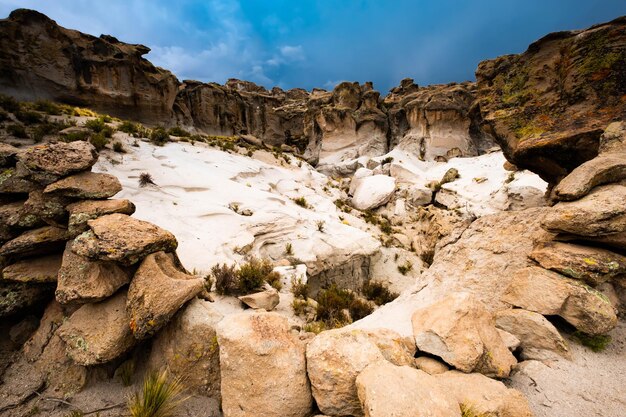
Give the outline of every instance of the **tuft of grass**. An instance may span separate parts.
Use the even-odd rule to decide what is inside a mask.
[[[292,201],[299,206],[305,208],[309,208],[309,206],[305,197],[296,197],[298,198],[293,198]]]
[[[410,271],[411,271],[413,266],[411,262],[407,261],[404,265],[399,265],[397,268],[399,272],[403,275],[405,275]]]
[[[38,111],[43,112],[49,115],[62,115],[63,111],[62,107],[57,104],[47,100],[40,100],[33,103],[33,108]]]
[[[69,124],[61,122],[46,122],[36,126],[33,131],[33,139],[36,143],[41,142],[46,135],[53,135],[66,128],[69,127]]]
[[[372,313],[373,309],[368,303],[359,298],[351,291],[339,288],[334,284],[327,288],[319,291],[317,300],[318,304],[316,313],[318,321],[324,322],[328,327],[333,328],[340,327],[349,324],[353,321],[358,320]]]
[[[123,386],[128,386],[132,385],[134,373],[135,373],[135,365],[133,360],[129,359],[120,365],[117,371]]]
[[[303,330],[306,332],[309,332],[317,334],[321,333],[323,331],[327,330],[327,327],[325,323],[320,321],[313,321],[315,322],[308,323],[303,326]]]
[[[139,186],[141,187],[145,187],[148,185],[156,185],[150,173],[144,172],[140,174],[139,179]]]
[[[13,113],[17,113],[20,109],[20,105],[19,103],[14,97],[1,94],[0,95],[0,107],[1,107],[8,112]]]
[[[370,281],[364,284],[362,288],[362,292],[364,297],[380,306],[381,305],[388,303],[396,299],[400,294],[390,291],[388,287],[384,283]]]
[[[325,221],[321,220],[320,220],[316,222],[316,226],[318,231],[323,233],[325,229]]]
[[[190,137],[191,135],[190,133],[179,126],[175,126],[177,127],[170,128],[168,132],[169,135],[179,137]]]
[[[131,417],[172,417],[176,416],[175,411],[187,398],[182,396],[183,387],[180,379],[176,378],[172,380],[169,380],[166,370],[158,372],[150,372],[145,378],[141,392],[137,392],[129,399],[128,408]]]
[[[117,141],[113,143],[113,149],[115,152],[122,153],[127,153],[123,145],[120,141]]]
[[[463,403],[461,403],[460,406],[461,412],[461,416],[464,417],[492,417],[491,413],[481,413],[475,410],[473,406]]]
[[[304,282],[301,278],[293,278],[291,284],[291,291],[295,298],[302,298],[306,300],[309,294],[309,288],[308,284]]]
[[[11,124],[6,127],[6,129],[8,134],[13,136],[17,138],[21,138],[25,139],[29,137],[24,126],[19,124]]]
[[[211,273],[215,281],[216,292],[221,295],[229,295],[233,294],[237,292],[237,272],[234,265],[220,264],[214,265],[211,270]]]
[[[109,141],[102,132],[98,132],[100,133],[95,133],[91,135],[90,134],[89,142],[99,151],[105,148],[105,147],[109,142]]]
[[[381,231],[386,234],[390,234],[394,232],[394,231],[389,220],[385,219],[384,219],[380,221],[379,226]]]
[[[293,247],[291,243],[287,243],[285,247],[285,254],[290,256],[293,255]]]
[[[216,290],[219,295],[246,295],[261,290],[265,282],[279,291],[282,287],[279,273],[273,271],[273,266],[270,260],[264,259],[251,258],[249,261],[243,264],[237,269],[235,265],[217,264],[211,270],[212,275],[215,280]]]
[[[89,136],[89,132],[85,131],[76,131],[78,132],[73,132],[65,134],[62,140],[66,142],[70,142],[87,140]]]
[[[16,111],[15,115],[17,119],[26,125],[31,125],[43,122],[43,118],[41,114],[37,112],[29,110],[21,110],[17,112]]]
[[[590,348],[594,352],[600,352],[605,350],[611,341],[612,339],[610,335],[590,335],[586,333],[579,331],[575,331],[572,335],[575,339],[579,341],[582,345]]]
[[[149,138],[151,142],[158,146],[162,146],[167,142],[169,141],[169,135],[166,130],[162,127],[159,127],[152,129],[150,133]]]
[[[138,125],[132,122],[128,121],[124,121],[116,128],[120,131],[131,135],[137,133],[138,133],[139,129]]]
[[[96,133],[102,132],[105,128],[106,124],[102,118],[98,118],[90,120],[89,120],[85,122],[84,127],[89,129]]]
[[[394,159],[394,158],[390,156],[385,158],[381,161],[381,165],[385,165],[392,162]]]

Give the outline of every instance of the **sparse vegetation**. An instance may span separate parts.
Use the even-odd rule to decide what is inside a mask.
[[[596,352],[600,352],[606,349],[609,344],[612,340],[610,335],[590,335],[586,333],[580,331],[576,331],[571,335],[584,346],[589,347],[592,351]]]
[[[149,138],[151,142],[158,146],[162,146],[167,142],[169,141],[169,135],[166,130],[162,127],[158,127],[153,129],[150,133]]]
[[[150,372],[145,378],[141,392],[137,392],[130,398],[128,407],[131,417],[174,417],[176,408],[187,399],[181,395],[183,388],[180,379],[176,378],[170,381],[166,371],[159,372]]]
[[[138,133],[139,129],[138,125],[132,122],[128,121],[124,121],[116,128],[120,131],[128,134],[131,135]]]
[[[140,174],[139,179],[139,186],[141,187],[145,187],[148,185],[156,185],[150,173],[144,172]]]
[[[390,156],[385,158],[381,161],[381,165],[385,165],[392,162],[394,159],[394,158]]]
[[[289,256],[293,255],[293,247],[291,243],[287,243],[285,246],[285,254]]]
[[[135,373],[135,365],[133,360],[129,359],[120,365],[117,371],[117,373],[121,381],[124,386],[128,386],[132,385],[134,373]]]
[[[6,127],[7,133],[18,138],[24,138],[24,139],[29,137],[24,126],[19,124],[11,124]]]
[[[321,220],[320,220],[316,222],[316,226],[318,231],[323,233],[325,229],[325,221]]]
[[[291,291],[295,298],[301,298],[306,300],[309,295],[309,288],[308,284],[304,282],[301,278],[293,278],[291,284]]]
[[[17,119],[26,125],[31,125],[43,122],[43,118],[41,114],[37,112],[29,110],[21,110],[17,112],[16,111],[15,115]]]
[[[317,334],[321,333],[323,331],[327,330],[327,327],[325,323],[320,321],[313,321],[315,322],[308,323],[303,326],[303,331],[307,332],[311,332]]]
[[[405,275],[410,271],[411,271],[413,266],[411,262],[409,261],[406,262],[406,263],[397,267],[398,271],[403,275]]]
[[[125,153],[127,152],[124,147],[122,143],[119,141],[117,141],[113,143],[113,150],[118,153]]]
[[[390,291],[388,287],[385,284],[378,282],[371,281],[364,284],[362,288],[362,292],[364,297],[380,306],[381,305],[388,303],[396,299],[400,295]]]
[[[70,126],[67,122],[45,122],[38,125],[34,128],[33,133],[33,139],[36,143],[41,142],[46,135],[51,135],[55,134],[64,129]]]
[[[299,206],[305,208],[309,208],[309,206],[305,197],[296,197],[298,198],[293,198],[292,201]]]
[[[78,131],[74,132],[66,133],[63,139],[66,142],[71,142],[83,140],[87,140],[90,136],[89,132],[85,131]]]
[[[109,141],[102,132],[98,133],[95,133],[90,135],[89,142],[99,151],[105,148]]]
[[[59,105],[50,101],[44,100],[40,100],[33,103],[33,109],[38,111],[43,112],[49,115],[61,115],[63,112],[63,108]]]
[[[190,133],[179,126],[175,126],[177,127],[170,128],[168,132],[169,135],[179,137],[190,137],[191,135]]]
[[[316,314],[317,321],[322,321],[327,327],[332,328],[341,327],[366,316],[373,312],[373,308],[368,302],[361,299],[352,292],[338,287],[333,283],[329,288],[320,290],[317,299],[318,304]]]
[[[8,112],[12,113],[16,113],[20,109],[20,105],[18,101],[14,98],[10,96],[0,94],[0,107],[1,107]]]
[[[248,294],[260,290],[265,282],[278,290],[282,288],[279,274],[273,271],[273,266],[271,261],[252,258],[237,269],[236,265],[219,264],[214,266],[211,271],[214,278],[217,293],[221,295],[231,295],[235,296]]]
[[[460,403],[461,415],[463,417],[491,417],[491,414],[483,413],[481,413],[477,411],[470,405],[463,403],[461,405]]]

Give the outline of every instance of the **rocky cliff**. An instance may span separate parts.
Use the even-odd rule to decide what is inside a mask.
[[[553,183],[557,182],[579,165],[597,155],[600,135],[609,122],[626,118],[626,17],[621,17],[611,22],[594,26],[586,30],[561,32],[550,34],[530,45],[527,51],[519,55],[509,55],[482,62],[476,72],[480,109],[485,120],[509,160],[521,167],[530,169],[539,174],[546,180]]]

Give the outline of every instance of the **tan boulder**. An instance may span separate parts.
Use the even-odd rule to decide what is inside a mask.
[[[62,264],[58,273],[58,282],[55,297],[61,304],[76,303],[87,303],[100,301],[112,295],[120,288],[130,282],[131,275],[129,271],[115,262],[94,261],[74,253],[72,249],[73,242],[69,241],[66,246],[62,259]]]
[[[134,336],[138,339],[144,339],[153,335],[165,325],[170,319],[183,305],[201,292],[204,287],[204,280],[185,273],[178,260],[172,253],[157,252],[147,256],[141,263],[132,280],[128,292],[127,308],[130,318],[130,326]]]
[[[19,149],[9,144],[0,141],[0,167],[7,167],[14,166],[16,161],[16,156],[19,151]]]
[[[550,353],[555,353],[565,358],[570,359],[570,354],[567,344],[558,331],[547,319],[540,314],[522,309],[509,309],[500,311],[495,314],[496,324],[497,327],[513,335],[519,340],[521,349],[521,355],[524,360],[533,359],[541,360],[550,357]]]
[[[440,357],[447,363],[464,372],[479,372],[489,376],[500,377],[505,377],[509,375],[511,369],[517,362],[504,343],[496,329],[493,317],[482,304],[467,294],[457,293],[414,312],[412,318],[413,332],[418,350]]]
[[[310,415],[312,410],[312,396],[306,370],[305,343],[291,329],[287,318],[276,313],[247,312],[227,316],[217,325],[217,338],[219,346],[221,381],[222,409],[225,417],[305,417]]]
[[[83,199],[105,199],[113,196],[123,189],[117,177],[109,174],[88,172],[83,172],[62,179],[49,185],[44,189],[44,193]]]
[[[0,172],[0,194],[5,193],[28,193],[38,189],[42,186],[29,178],[29,172],[19,161],[15,167],[4,169]]]
[[[0,201],[0,243],[3,243],[15,237],[18,233],[12,225],[12,219],[15,215],[19,215],[23,209],[24,201],[14,201],[8,200],[6,201]]]
[[[536,312],[543,315],[559,315],[579,330],[591,334],[603,334],[616,327],[617,319],[614,308],[606,297],[597,291],[577,281],[539,267],[529,267],[518,271],[514,274],[511,283],[502,297],[502,301],[517,307]]]
[[[63,248],[68,237],[68,233],[66,229],[53,226],[46,226],[37,229],[26,231],[19,236],[7,242],[0,247],[0,256],[11,257],[23,257],[53,253],[58,251]]]
[[[144,258],[148,254],[160,251],[170,252],[176,250],[177,242],[173,234],[151,223],[133,218],[124,214],[117,213],[107,215],[88,221],[90,230],[78,236],[72,249],[80,255],[95,259],[120,262],[126,265],[131,265]]]
[[[455,398],[441,388],[433,377],[422,371],[406,366],[397,366],[385,361],[368,365],[356,378],[357,393],[364,412],[365,417],[429,417],[433,416],[442,417],[461,417],[460,407]]]
[[[585,281],[587,284],[595,286],[626,273],[626,257],[605,249],[560,242],[547,242],[537,245],[529,257],[536,261],[544,268],[552,270],[573,278]]]
[[[271,311],[278,305],[280,301],[280,297],[278,291],[270,286],[263,291],[238,297],[238,299],[251,308],[256,309],[263,309],[267,311]]]
[[[84,305],[74,312],[59,329],[58,334],[66,344],[67,354],[78,364],[87,366],[105,363],[117,358],[131,349],[136,343],[129,326],[129,317],[126,311],[126,291],[120,291],[116,295],[101,302]]]
[[[42,220],[51,225],[58,225],[63,222],[64,222],[67,214],[66,207],[72,200],[70,199],[58,196],[44,194],[42,190],[36,190],[29,193],[28,200],[24,203],[23,214]]]
[[[91,168],[97,160],[98,155],[94,147],[89,142],[83,141],[77,141],[66,143],[62,142],[51,144],[37,145],[18,152],[18,159],[34,176],[47,177],[48,181],[42,181],[48,184],[58,178],[77,172],[85,171]]]
[[[88,229],[88,221],[108,214],[119,213],[131,215],[135,212],[135,205],[127,199],[114,199],[112,200],[90,200],[82,201],[67,205],[67,212],[69,212],[69,217],[68,230],[72,235],[76,235],[85,231]]]
[[[436,359],[430,357],[422,356],[421,357],[415,358],[414,362],[417,369],[419,369],[425,372],[430,375],[440,374],[449,370],[449,366],[442,362]]]
[[[457,403],[461,405],[461,409],[470,410],[474,413],[469,415],[483,415],[497,417],[533,417],[527,401],[519,391],[507,388],[502,382],[494,380],[477,373],[467,374],[457,371],[450,371],[432,376],[446,394],[456,399]]]
[[[610,153],[598,156],[584,163],[576,168],[555,187],[554,193],[559,200],[566,201],[576,200],[588,194],[591,189],[599,185],[614,183],[626,179],[626,148],[624,151],[617,153]]]
[[[171,376],[180,378],[187,391],[201,395],[220,399],[220,382],[219,349],[216,333],[216,325],[223,317],[212,305],[212,303],[196,298],[191,301],[158,334],[153,340],[148,363],[149,369],[162,369],[167,368]]]
[[[57,277],[61,264],[62,255],[58,254],[48,256],[24,259],[8,266],[3,269],[1,274],[4,279],[14,281],[40,283],[53,282],[57,282]]]
[[[0,318],[18,314],[42,303],[47,302],[51,299],[51,295],[54,291],[54,285],[50,283],[41,283],[33,284],[26,282],[18,282],[0,279]]]
[[[308,344],[306,353],[308,374],[316,403],[322,413],[334,416],[350,415],[355,416],[362,416],[363,412],[357,395],[356,378],[368,365],[378,361],[385,360],[399,366],[413,366],[413,357],[414,347],[410,348],[405,339],[393,331],[382,329],[368,331],[359,329],[344,328],[322,332],[318,335]]]

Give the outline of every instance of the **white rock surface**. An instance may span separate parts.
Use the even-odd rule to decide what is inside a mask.
[[[374,175],[360,179],[354,191],[352,201],[353,206],[360,210],[370,210],[378,207],[388,202],[395,190],[395,178],[384,175]]]

